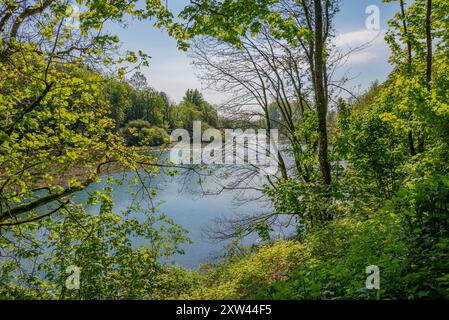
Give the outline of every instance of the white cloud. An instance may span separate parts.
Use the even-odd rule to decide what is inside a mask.
[[[165,47],[148,49],[152,57],[150,64],[150,68],[141,71],[148,77],[148,81],[150,85],[158,90],[166,92],[174,102],[180,102],[186,90],[190,88],[196,88],[202,90],[205,97],[209,102],[220,104],[227,100],[228,96],[221,92],[204,90],[203,86],[200,81],[196,78],[194,67],[190,64],[191,60],[185,53],[177,50],[174,44],[171,43]],[[377,31],[369,30],[361,30],[338,34],[334,40],[334,44],[340,51],[345,52],[361,47],[361,49],[351,53],[348,58],[344,66],[341,66],[339,73],[343,74],[350,69],[352,75],[359,75],[358,82],[368,83],[377,78],[383,79],[388,70],[386,61],[390,51],[384,39],[386,30]]]
[[[384,39],[387,30],[372,30],[364,29],[356,31],[338,34],[334,41],[335,46],[341,51],[346,52],[353,50],[348,59],[347,64],[353,65],[360,64],[373,63],[374,60],[385,60],[388,56],[390,51],[387,44]]]

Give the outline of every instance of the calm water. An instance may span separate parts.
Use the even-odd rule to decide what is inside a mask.
[[[194,268],[203,262],[215,259],[221,255],[225,246],[229,241],[218,242],[210,238],[205,230],[216,228],[216,219],[236,217],[243,214],[254,214],[270,210],[269,204],[264,200],[240,201],[244,199],[248,200],[260,196],[260,192],[253,190],[236,190],[223,192],[217,195],[204,195],[204,191],[216,191],[219,186],[211,179],[206,179],[201,188],[198,182],[198,175],[182,175],[178,177],[172,177],[161,172],[157,176],[150,178],[150,185],[158,189],[158,195],[153,199],[155,203],[161,202],[157,207],[161,213],[165,213],[177,223],[189,231],[189,237],[194,243],[184,245],[186,255],[177,255],[173,257],[173,261],[188,268]],[[125,183],[121,186],[115,186],[113,197],[116,212],[124,210],[135,201],[142,201],[142,196],[131,195],[129,184]],[[92,185],[86,190],[77,194],[76,202],[84,203],[88,192],[107,186],[105,176],[100,183]],[[258,241],[257,235],[250,235],[243,240],[246,245]],[[282,236],[285,230],[279,227],[275,229],[274,236]],[[92,206],[85,208],[91,212],[98,212],[99,206]],[[126,181],[133,177],[136,173],[127,173]],[[122,177],[124,174],[115,174],[116,177]],[[142,240],[135,245],[142,245]]]

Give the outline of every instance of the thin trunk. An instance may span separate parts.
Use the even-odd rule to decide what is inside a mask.
[[[270,117],[268,111],[268,107],[264,108],[264,112],[267,130],[266,129],[266,134],[267,134],[266,138],[269,144],[271,145],[271,124]],[[277,155],[278,163],[279,167],[280,167],[282,177],[286,180],[288,176],[285,162],[280,152],[279,151]]]
[[[433,56],[432,58],[433,53],[432,42],[432,27],[431,23],[432,5],[432,0],[427,0],[426,13],[426,20],[425,24],[426,30],[426,42],[427,46],[426,67],[426,77],[427,91],[431,91],[432,70]],[[424,152],[425,146],[425,136],[423,132],[418,138],[419,141],[418,150],[420,153]]]
[[[408,37],[408,27],[406,17],[405,8],[405,4],[404,0],[400,0],[400,6],[402,19],[404,38],[406,39],[407,53],[407,58],[408,72],[410,72],[412,64],[412,46],[409,38]],[[410,153],[412,157],[416,155],[416,152],[414,144],[413,131],[409,129],[408,136],[410,152]],[[413,115],[410,116],[413,117]]]
[[[426,72],[427,88],[430,92],[431,88],[432,68],[432,43],[431,24],[432,2],[432,0],[427,0],[426,19],[426,33],[427,55],[427,65]]]
[[[406,40],[407,50],[407,55],[409,67],[411,65],[412,61],[412,46],[409,38],[408,37],[408,27],[406,19],[405,9],[405,5],[404,0],[400,0],[401,13],[402,17],[403,28],[404,32],[404,36]]]
[[[324,49],[323,26],[323,16],[321,0],[314,0],[315,22],[315,34],[314,49],[315,53],[314,60],[314,70],[315,76],[314,78],[315,82],[314,86],[315,92],[315,100],[317,111],[319,131],[319,163],[322,176],[324,183],[328,185],[331,184],[331,175],[330,164],[328,160],[328,148],[327,125],[327,104],[326,91],[324,85],[325,80],[323,71],[324,69],[323,55]]]

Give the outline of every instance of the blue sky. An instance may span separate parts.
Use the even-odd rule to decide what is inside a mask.
[[[336,45],[340,48],[345,49],[357,47],[369,41],[372,45],[362,51],[353,54],[339,72],[339,74],[347,73],[355,79],[346,84],[347,88],[357,92],[365,88],[373,81],[377,79],[381,81],[385,79],[391,69],[387,61],[389,54],[389,50],[383,39],[384,32],[387,27],[387,22],[394,14],[398,10],[397,3],[384,4],[381,0],[343,0],[341,9],[336,18]],[[157,90],[166,92],[174,102],[180,101],[186,90],[190,88],[202,89],[202,85],[197,79],[188,54],[177,49],[175,41],[162,31],[153,27],[151,21],[128,21],[128,26],[124,28],[114,25],[108,26],[108,30],[120,37],[122,44],[122,49],[136,51],[140,49],[152,57],[148,68],[142,68],[141,72],[147,76],[149,84]],[[377,5],[380,10],[380,31],[368,30],[364,24],[369,15],[364,12],[369,5]],[[207,100],[218,104],[225,99],[223,94],[209,91],[202,90]],[[170,9],[176,11],[189,1],[183,0],[169,0],[168,4]]]

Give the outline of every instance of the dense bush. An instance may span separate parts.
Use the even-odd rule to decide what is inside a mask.
[[[401,239],[400,229],[394,219],[385,216],[381,219],[379,218],[362,221],[355,218],[336,220],[324,226],[318,227],[311,231],[304,241],[304,247],[303,258],[291,272],[287,280],[278,281],[253,294],[252,298],[289,299],[365,299],[388,298],[404,298],[406,293],[401,286],[403,269],[406,263],[405,246]],[[371,265],[377,265],[380,270],[380,290],[367,289],[365,284],[367,277],[366,268]]]
[[[190,299],[242,299],[280,279],[287,279],[289,271],[299,262],[303,250],[303,246],[300,242],[293,241],[278,241],[269,246],[260,247],[256,253],[247,253],[243,255],[233,255],[228,257],[217,265],[210,264],[202,266],[196,285],[192,287],[190,292],[186,292],[179,296],[179,298]]]
[[[411,249],[408,237],[399,216],[385,213],[369,220],[353,217],[332,221],[325,225],[314,227],[302,241],[295,240],[277,241],[269,245],[259,247],[257,251],[233,258],[229,258],[214,266],[204,266],[191,289],[176,297],[191,299],[417,299],[427,297],[449,298],[447,267],[448,241],[437,243],[433,251],[425,253],[421,258],[431,259],[432,264],[417,266],[417,261]],[[369,289],[365,286],[368,275],[365,269],[372,264],[380,268],[380,289]],[[447,269],[436,270],[434,260],[439,260],[439,266]]]
[[[153,127],[151,128],[144,128],[143,127],[142,132],[144,136],[144,143],[149,145],[152,146],[157,146],[161,145],[170,141],[170,138],[168,134],[165,129],[158,127]]]
[[[158,146],[169,142],[170,138],[168,134],[165,129],[158,127],[153,127],[147,120],[139,119],[128,122],[125,131],[125,136],[127,141],[129,145],[141,146],[145,145],[154,146]]]

